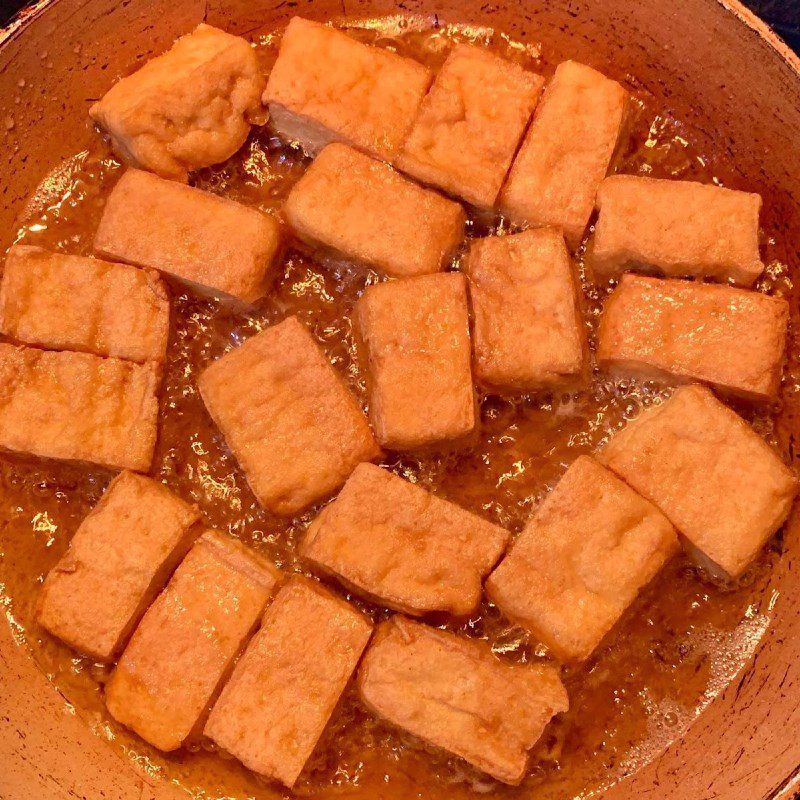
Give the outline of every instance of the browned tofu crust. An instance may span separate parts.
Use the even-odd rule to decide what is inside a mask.
[[[265,508],[277,514],[292,515],[339,488],[358,463],[376,458],[379,451],[362,410],[354,397],[308,331],[296,317],[291,317],[278,324],[266,329],[218,360],[204,371],[199,380],[199,388],[206,406],[240,464],[256,497]]]
[[[732,577],[740,575],[787,517],[797,490],[797,479],[764,440],[739,416],[716,399],[707,388],[694,385],[680,388],[666,402],[648,409],[616,435],[598,455],[599,459],[636,490],[657,505],[687,540],[690,552],[701,555]]]
[[[52,253],[37,247],[18,245],[9,250],[0,287],[0,331],[18,341],[51,349],[80,351],[141,362],[164,359],[168,342],[170,306],[166,288],[157,273],[97,259]]]
[[[598,337],[597,360],[600,367],[609,371],[655,378],[670,377],[685,381],[703,381],[726,393],[753,400],[769,400],[776,396],[779,389],[785,353],[789,308],[786,300],[743,289],[687,281],[659,279],[627,274],[606,301],[601,317]]]
[[[588,658],[640,591],[679,549],[675,529],[665,516],[655,507],[591,457],[581,456],[572,464],[549,496],[542,502],[506,556],[486,582],[487,594],[504,615],[529,630],[561,659],[578,660]]]
[[[479,769],[506,783],[518,784],[524,776],[528,754],[553,716],[568,709],[568,696],[555,667],[543,664],[512,664],[498,660],[485,643],[467,639],[396,616],[378,627],[359,670],[358,681],[362,700],[378,715],[428,742],[463,758]]]
[[[347,257],[371,266],[391,276],[403,277],[439,271],[463,239],[465,214],[460,205],[408,181],[388,165],[370,158],[345,145],[331,144],[324,149],[293,188],[284,205],[283,214],[295,234],[304,241],[334,249]]]
[[[167,586],[143,617],[106,686],[106,703],[112,716],[158,749],[166,751],[177,749],[193,734],[198,733],[218,689],[237,656],[255,628],[280,576],[278,571],[235,540],[208,530],[197,541],[178,568]]]
[[[378,284],[368,287],[356,305],[354,316],[362,354],[367,370],[370,420],[379,443],[387,448],[401,450],[460,440],[472,433],[476,424],[475,397],[472,383],[470,341],[465,277],[459,273],[447,273]]]
[[[361,464],[355,470],[336,499],[314,520],[299,548],[300,555],[326,574],[335,576],[346,585],[386,606],[414,615],[437,611],[465,616],[476,608],[480,600],[482,580],[503,553],[509,534],[504,530],[372,464]]]
[[[630,175],[615,175],[604,180],[597,193],[597,206],[600,212],[592,245],[591,267],[599,280],[615,277],[627,269],[643,268],[656,271],[669,277],[701,277],[733,282],[744,287],[751,287],[765,269],[759,254],[759,217],[762,201],[759,195],[696,182],[655,179]]]
[[[291,788],[296,781],[322,733],[369,639],[372,629],[370,621],[350,605],[308,579],[298,577],[290,580],[279,592],[265,613],[261,628],[249,645],[213,709],[205,728],[206,735],[253,771],[278,781]]]
[[[512,235],[494,236],[472,241],[467,262],[470,296],[474,319],[473,335],[474,371],[477,380],[487,386],[513,392],[523,392],[551,388],[571,388],[584,383],[588,376],[588,348],[585,328],[580,309],[578,279],[560,231],[550,228],[539,228]]]
[[[158,389],[160,382],[160,365],[150,362],[142,365],[113,358],[103,358],[83,353],[46,351],[0,343],[0,448],[39,457],[94,463],[113,469],[128,469],[145,472],[149,469],[157,435]]]
[[[38,619],[42,626],[72,647],[100,661],[110,661],[118,654],[144,612],[164,585],[173,569],[186,553],[199,532],[199,512],[152,479],[125,471],[112,481],[100,502],[83,521],[70,542],[69,550],[46,577],[39,596]]]
[[[138,170],[130,169],[125,172],[108,197],[94,240],[94,250],[97,254],[141,267],[152,267],[183,281],[201,293],[230,298],[247,304],[265,295],[272,278],[272,268],[280,243],[280,225],[276,219],[251,208],[222,197]]]

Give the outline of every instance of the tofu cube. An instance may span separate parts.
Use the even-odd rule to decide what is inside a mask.
[[[476,423],[475,397],[472,383],[469,329],[465,277],[459,273],[445,273],[369,286],[356,304],[354,319],[367,371],[370,420],[380,445],[395,450],[413,449],[463,439],[474,431]]]
[[[261,628],[250,643],[213,709],[205,728],[205,735],[253,771],[292,787],[312,753],[371,635],[372,623],[347,603],[308,579],[297,577],[284,584],[265,613]]]
[[[51,253],[37,247],[18,245],[9,250],[0,287],[0,330],[7,336],[19,341],[51,349],[80,351],[136,361],[164,360],[168,341],[170,307],[166,288],[157,273],[97,259]]]
[[[324,509],[311,525],[299,549],[300,555],[324,573],[336,577],[346,586],[386,606],[414,615],[442,612],[463,616],[473,612],[481,599],[482,581],[504,552],[508,539],[506,531],[372,464],[361,464],[355,470],[336,499]]]
[[[467,267],[474,322],[473,332],[474,368],[476,379],[486,386],[505,391],[525,392],[551,388],[570,388],[584,383],[588,377],[588,348],[585,328],[579,306],[579,283],[560,231],[550,228],[538,228],[511,235],[489,237],[471,241]]]
[[[597,190],[608,170],[626,121],[629,97],[621,85],[589,67],[573,61],[560,63],[546,89],[501,193],[499,205],[502,212],[518,224],[553,226],[563,229],[568,244],[573,250],[579,245],[593,210]]]
[[[165,585],[172,571],[186,553],[199,532],[197,509],[182,501],[159,483],[131,472],[123,472],[112,481],[100,502],[84,520],[71,540],[68,551],[46,577],[39,596],[38,621],[45,629],[72,647],[100,661],[111,661],[121,650],[146,609]]]
[[[361,697],[368,707],[381,717],[433,745],[457,755],[500,781],[515,785],[520,783],[527,768],[528,752],[536,743],[553,716],[568,709],[568,697],[556,667],[545,664],[512,664],[498,660],[483,641],[470,640],[396,616],[380,624],[359,670],[358,681]]]
[[[780,384],[786,343],[789,308],[786,300],[743,289],[687,281],[659,279],[627,274],[606,301],[599,326],[597,360],[601,368],[612,372],[708,383],[726,393],[752,400],[768,400],[776,397]]]
[[[712,278],[721,281],[729,281],[744,287],[751,287],[765,269],[759,254],[759,217],[762,201],[759,195],[688,181],[665,180],[629,175],[615,175],[604,180],[597,193],[598,218],[592,247],[591,266],[597,280],[614,278],[626,270],[643,268],[670,277]]]
[[[362,410],[354,397],[308,331],[296,317],[290,317],[277,325],[267,328],[218,360],[200,375],[199,388],[207,409],[239,462],[256,497],[264,507],[276,514],[292,515],[340,488],[357,464],[377,458],[379,451]]]
[[[421,105],[419,113],[397,161],[398,167],[423,182],[431,184],[480,208],[492,208],[544,84],[542,77],[476,46],[456,45],[441,68]]]
[[[579,661],[589,657],[641,590],[679,549],[676,533],[668,519],[655,507],[591,457],[581,456],[571,465],[553,491],[543,501],[486,584],[488,596],[506,617],[530,631],[561,659]]]
[[[106,704],[112,716],[160,751],[172,751],[200,733],[208,711],[223,679],[256,626],[278,580],[278,571],[235,540],[212,531],[202,534],[175,572],[167,587],[148,610],[134,633],[106,687]]]
[[[324,149],[293,188],[284,205],[283,214],[293,232],[306,243],[330,248],[345,256],[394,277],[405,277],[440,271],[464,237],[465,215],[461,206],[404,178],[387,164],[372,159],[345,145],[331,144]]]
[[[289,22],[281,42],[279,56],[270,73],[263,99],[269,106],[272,125],[284,139],[299,142],[309,154],[315,155],[326,145],[335,141],[343,142],[382,160],[392,161],[407,136],[432,77],[430,71],[419,63],[386,50],[366,45],[331,27],[296,17]]]
[[[142,472],[149,471],[157,434],[158,390],[160,382],[160,366],[154,362],[141,364],[83,353],[46,351],[0,343],[0,449],[39,457],[93,463],[113,469],[129,469]]]
[[[739,416],[716,399],[708,389],[697,385],[678,388],[670,399],[645,411],[611,439],[597,457],[637,491],[660,508],[684,537],[690,551],[715,565],[732,578],[738,577],[756,557],[763,546],[787,518],[797,491],[797,479],[764,440]]]
[[[253,122],[263,123],[265,115],[261,102],[264,83],[255,52],[246,40],[201,23],[193,32],[178,39],[168,52],[147,62],[142,68],[115,84],[100,101],[90,106],[89,115],[109,135],[116,154],[130,165],[153,171],[163,177],[185,181],[189,171],[221,162],[233,155],[243,145]]]
[[[254,209],[204,191],[166,180],[142,171],[130,169],[120,179],[109,196],[94,239],[94,249],[97,254],[138,266],[155,268],[185,283],[202,294],[232,298],[243,303],[251,303],[265,294],[272,279],[272,267],[280,244],[280,226],[277,220]]]

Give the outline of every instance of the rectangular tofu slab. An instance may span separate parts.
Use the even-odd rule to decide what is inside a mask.
[[[264,561],[237,541],[213,531],[207,531],[201,535],[175,572],[167,587],[148,610],[134,633],[106,687],[106,704],[112,716],[159,750],[172,752],[200,731],[206,714],[234,661],[255,628],[274,590],[279,574],[276,568]]]
[[[589,657],[637,595],[679,548],[676,532],[666,517],[655,507],[591,457],[581,456],[572,464],[551,493],[543,501],[485,586],[489,597],[505,616],[530,631],[560,658],[577,661]]]
[[[254,122],[262,123],[266,115],[260,101],[265,84],[254,50],[246,40],[205,24],[200,24],[194,31],[178,39],[168,52],[148,61],[137,71],[119,81],[97,102],[90,107],[89,116],[109,135],[116,154],[130,165],[152,171],[164,177],[185,181],[189,171],[221,162],[233,155],[243,144]]]
[[[341,141],[384,161],[392,161],[407,136],[432,77],[430,71],[419,63],[381,48],[366,45],[331,27],[295,16],[289,23],[281,41],[279,56],[269,76],[263,99],[268,103],[272,125],[283,139],[299,142],[309,154],[315,154],[332,141]]]
[[[265,613],[261,628],[250,643],[213,709],[205,728],[205,735],[253,771],[292,787],[312,753],[371,635],[372,626],[369,620],[347,603],[308,579],[297,577],[284,584]]]
[[[142,472],[149,471],[157,434],[158,392],[160,381],[160,366],[154,362],[141,364],[82,353],[45,351],[2,343],[0,347],[0,449],[46,458],[95,463],[113,469],[129,469]]]
[[[570,247],[575,249],[581,241],[593,210],[598,187],[606,175],[626,121],[629,97],[621,85],[589,67],[573,61],[560,63],[546,89],[501,193],[499,205],[502,212],[518,224],[543,225],[561,228]]]
[[[768,400],[775,397],[779,389],[785,353],[789,308],[786,300],[732,287],[677,280],[669,280],[626,274],[605,303],[599,326],[597,361],[601,368],[612,372],[658,378],[668,376],[684,381],[702,381],[730,394],[753,400]]]
[[[18,341],[57,350],[75,350],[141,362],[164,359],[168,342],[170,306],[166,288],[157,273],[97,259],[48,252],[38,247],[18,245],[9,250],[0,287],[0,331]]]
[[[472,240],[467,265],[474,322],[473,333],[474,369],[477,380],[488,387],[517,392],[575,386],[584,382],[588,375],[588,348],[584,323],[578,304],[579,288],[578,279],[560,231],[552,228],[538,228],[515,234]]]
[[[284,216],[295,234],[306,242],[331,248],[347,257],[375,268],[390,276],[403,277],[440,271],[464,237],[465,214],[461,206],[404,178],[387,164],[372,159],[345,145],[331,144],[324,149],[290,192],[283,209]]]
[[[506,531],[372,464],[360,464],[334,501],[325,508],[310,526],[299,549],[299,554],[324,573],[336,577],[346,586],[386,606],[414,615],[430,612],[444,612],[462,616],[472,612],[480,601],[483,579],[504,552],[509,536]]]
[[[420,107],[420,111],[396,163],[399,168],[425,183],[431,184],[480,208],[492,208],[545,81],[542,77],[479,47],[461,44],[454,47],[435,79]]]
[[[264,295],[272,278],[272,266],[279,248],[280,226],[277,220],[254,209],[204,191],[160,178],[147,172],[129,169],[118,182],[109,196],[95,236],[94,249],[97,254],[138,266],[155,268],[184,282],[202,294],[233,298],[244,303],[253,302]]]
[[[447,273],[373,285],[368,288],[356,304],[354,319],[367,371],[370,421],[380,444],[390,449],[403,450],[463,439],[474,430],[476,423],[475,398],[472,384],[470,343],[465,277],[459,273]]]
[[[687,541],[690,552],[704,557],[734,579],[742,573],[785,520],[797,491],[797,479],[764,440],[739,416],[716,399],[709,389],[696,385],[679,388],[668,401],[648,409],[613,437],[597,457],[631,486],[661,509]]]
[[[597,193],[598,218],[592,248],[591,266],[597,280],[616,277],[625,270],[642,268],[671,277],[711,278],[751,288],[764,269],[759,253],[759,217],[762,201],[759,195],[695,182],[656,179],[629,175],[615,175],[604,180]]]
[[[477,768],[506,783],[520,784],[527,768],[528,752],[536,743],[553,716],[568,709],[568,696],[555,667],[543,664],[511,664],[497,659],[484,642],[467,639],[396,616],[379,626],[359,670],[358,681],[362,700],[378,715],[430,743],[463,758]]]
[[[110,661],[119,653],[146,609],[164,586],[174,568],[186,553],[199,532],[199,512],[166,489],[163,485],[143,476],[125,471],[112,481],[100,502],[84,520],[71,540],[68,552],[46,577],[39,598],[38,619],[42,626],[72,647],[100,661]]]
[[[239,462],[256,497],[264,507],[276,514],[292,515],[339,488],[358,463],[376,458],[379,451],[362,410],[354,397],[308,331],[296,317],[290,317],[277,325],[267,328],[218,360],[200,375],[199,388],[207,409]]]

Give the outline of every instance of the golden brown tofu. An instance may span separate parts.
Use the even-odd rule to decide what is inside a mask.
[[[597,457],[641,494],[656,504],[688,541],[690,553],[701,554],[731,577],[740,575],[787,517],[797,490],[796,478],[764,440],[739,416],[716,399],[707,388],[693,385],[680,388],[666,402],[648,409],[613,437]]]
[[[0,448],[45,458],[94,463],[113,469],[128,469],[145,472],[149,469],[156,440],[160,367],[154,361],[143,364],[81,353],[45,351],[2,343],[0,347]]]
[[[589,657],[640,591],[679,549],[676,533],[668,519],[655,507],[591,457],[581,456],[571,465],[553,491],[544,500],[486,584],[487,595],[505,616],[530,631],[560,658],[576,661]]]
[[[147,62],[142,68],[115,84],[89,111],[90,117],[108,133],[115,152],[128,164],[152,171],[164,177],[185,181],[189,171],[221,162],[233,155],[245,141],[252,123],[263,123],[266,114],[261,104],[264,82],[255,53],[246,40],[201,23],[193,32],[178,39],[168,52]]]
[[[481,582],[503,553],[508,540],[506,531],[372,464],[361,464],[355,470],[336,499],[324,509],[311,525],[298,552],[324,573],[336,577],[345,585],[383,605],[414,615],[437,611],[466,616],[477,607],[481,596]]]
[[[512,235],[494,236],[472,241],[467,266],[474,321],[473,333],[474,371],[477,380],[489,387],[515,392],[581,385],[588,377],[588,350],[585,327],[578,303],[578,280],[560,231],[552,228],[539,228]]]
[[[213,531],[202,534],[175,572],[167,587],[148,610],[133,635],[106,687],[106,704],[112,716],[161,751],[174,751],[192,736],[199,734],[207,712],[234,661],[255,628],[279,578],[278,570],[261,559],[237,541]]]
[[[433,82],[396,163],[399,168],[425,183],[431,184],[480,208],[492,208],[501,186],[540,94],[544,81],[542,77],[494,55],[479,47],[461,44],[455,46]]]
[[[100,661],[110,661],[119,653],[144,612],[167,581],[174,568],[186,553],[199,532],[197,509],[182,501],[159,483],[131,472],[123,472],[112,481],[100,502],[84,520],[71,540],[68,551],[46,577],[39,598],[38,619],[42,626],[72,647]]]
[[[277,220],[254,209],[213,194],[160,178],[147,172],[129,168],[118,182],[109,196],[95,236],[94,251],[100,255],[143,267],[152,267],[181,280],[200,293],[233,298],[244,303],[253,302],[265,294],[272,279],[272,268],[280,243],[280,226]]]
[[[599,188],[596,201],[599,212],[592,249],[591,266],[598,281],[616,277],[625,270],[641,268],[671,277],[698,277],[729,281],[750,288],[762,273],[764,266],[760,259],[758,236],[761,199],[759,195],[688,181],[664,180],[628,175],[616,175],[606,179]]]
[[[267,328],[218,360],[201,374],[199,386],[205,405],[240,464],[256,497],[265,508],[277,514],[291,515],[340,488],[357,464],[377,458],[379,451],[364,415],[355,398],[302,323],[294,316]]]
[[[346,257],[371,266],[391,276],[404,277],[439,271],[463,239],[465,215],[460,205],[407,180],[385,163],[377,161],[345,145],[331,144],[324,149],[293,188],[284,205],[283,214],[295,234],[306,242],[334,249]]]
[[[527,768],[528,752],[536,743],[553,716],[568,709],[568,696],[555,667],[543,664],[512,664],[498,660],[485,643],[467,639],[396,616],[379,626],[359,670],[358,681],[362,699],[375,713],[433,745],[451,752],[504,783],[519,784]]]
[[[597,361],[601,368],[615,373],[641,375],[650,378],[670,377],[683,381],[704,381],[727,393],[753,400],[767,400],[775,397],[780,386],[786,341],[789,310],[787,300],[737,288],[677,280],[669,280],[626,274],[605,303],[599,327]]]
[[[157,273],[97,259],[48,252],[38,247],[17,245],[9,251],[0,288],[0,328],[5,335],[19,341],[52,349],[80,351],[141,362],[164,359],[168,342],[170,305],[166,289]]]
[[[371,622],[350,605],[308,579],[295,577],[282,587],[265,613],[261,628],[249,645],[213,709],[205,728],[205,734],[250,769],[292,788],[310,756],[355,668],[372,631]]]
[[[580,243],[594,207],[596,191],[608,170],[625,122],[629,97],[621,85],[589,67],[573,61],[560,63],[546,89],[501,193],[499,204],[501,211],[515,222],[551,226],[563,229],[568,244],[574,249]]]
[[[475,402],[470,363],[470,346],[465,278],[460,272],[425,276],[369,286],[356,305],[354,318],[367,370],[370,420],[380,445],[396,450],[411,449],[462,439],[474,430],[476,422]]]
[[[383,160],[392,161],[407,136],[432,77],[430,71],[419,63],[386,50],[360,43],[339,30],[295,16],[289,23],[282,39],[278,58],[269,76],[263,99],[269,106],[272,125],[284,139],[299,142],[309,154],[316,154],[326,145],[335,141],[343,142]]]

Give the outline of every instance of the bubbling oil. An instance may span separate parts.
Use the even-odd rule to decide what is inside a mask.
[[[780,536],[735,587],[717,585],[682,558],[675,559],[633,605],[613,635],[584,666],[564,670],[573,708],[550,726],[532,755],[531,768],[521,787],[507,787],[381,723],[364,709],[352,687],[348,688],[294,792],[301,797],[473,798],[489,792],[498,797],[548,798],[585,796],[635,771],[678,737],[745,664],[767,627],[775,595],[769,581],[771,567],[781,556]],[[269,515],[255,500],[240,470],[205,411],[197,390],[197,375],[209,363],[260,330],[294,313],[305,322],[361,401],[365,402],[364,378],[355,355],[349,311],[366,286],[380,279],[373,271],[343,261],[319,260],[304,251],[288,250],[272,292],[246,314],[173,286],[171,334],[161,397],[159,439],[151,473],[184,498],[197,504],[210,524],[237,537],[288,571],[302,571],[295,546],[317,508],[288,521]],[[98,500],[112,475],[106,470],[3,456],[0,460],[0,518],[5,523],[0,553],[0,598],[17,643],[28,650],[55,687],[92,729],[151,779],[175,782],[196,798],[267,798],[282,794],[206,744],[169,755],[159,753],[115,723],[104,710],[102,690],[108,669],[82,658],[47,635],[34,622],[35,601],[43,576],[59,560],[81,520]],[[582,392],[540,394],[516,398],[480,394],[480,437],[465,450],[430,455],[388,454],[384,467],[517,533],[536,505],[578,455],[591,452],[642,409],[667,397],[671,389],[647,382],[608,379],[596,372],[590,388]],[[21,217],[18,240],[63,252],[88,255],[104,201],[123,168],[99,140],[96,147],[65,162],[44,181]],[[274,214],[309,161],[263,128],[255,131],[240,152],[225,164],[196,173],[193,184]],[[617,158],[620,172],[726,183],[724,168],[692,145],[692,132],[658,108],[654,99],[635,89],[638,112],[627,143]],[[553,71],[540,44],[520,44],[489,29],[452,26],[432,28],[393,18],[355,23],[349,31],[362,40],[439,67],[454,42],[471,41],[543,74]],[[465,636],[486,640],[498,657],[519,663],[550,658],[545,648],[506,620],[486,601],[468,621],[431,620]],[[780,295],[792,288],[776,242],[765,236],[768,266],[759,289]],[[584,248],[577,253],[589,339],[592,343],[604,293],[585,281]],[[468,221],[468,237],[509,232],[504,219],[479,216]],[[756,411],[737,407],[769,441],[776,439],[770,410]],[[256,47],[266,70],[276,58],[278,33],[259,37]],[[386,616],[385,610],[350,598],[376,621]]]

